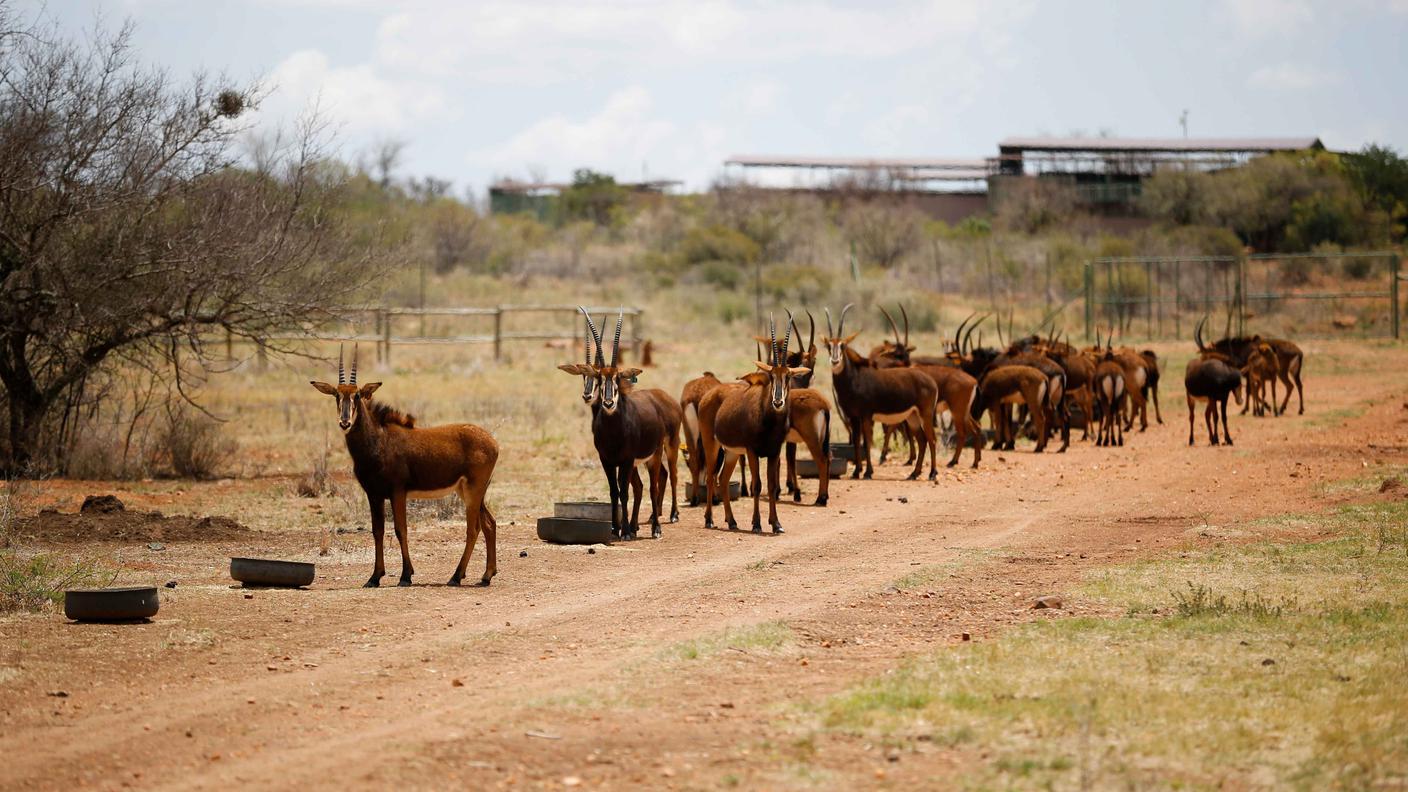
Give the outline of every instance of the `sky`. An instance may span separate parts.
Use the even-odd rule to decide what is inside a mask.
[[[675,0],[656,2],[384,0],[8,0],[22,16],[46,15],[74,36],[131,19],[139,58],[179,76],[200,71],[262,82],[273,91],[259,108],[258,123],[266,128],[290,123],[314,103],[331,123],[347,158],[389,139],[406,143],[401,176],[437,176],[480,195],[495,178],[566,180],[580,166],[611,173],[621,180],[673,177],[692,189],[706,189],[730,155],[991,157],[1003,137],[1027,135],[1180,136],[1179,116],[1187,109],[1189,136],[1318,136],[1333,150],[1352,150],[1374,141],[1408,152],[1408,0],[1191,0],[1148,2],[930,0],[926,2]]]

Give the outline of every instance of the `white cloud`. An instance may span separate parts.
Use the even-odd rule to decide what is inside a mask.
[[[775,80],[762,78],[747,82],[735,90],[726,100],[725,104],[733,112],[753,117],[765,115],[775,110],[783,94],[783,85]]]
[[[614,93],[597,114],[582,120],[572,120],[560,114],[551,115],[532,124],[492,151],[471,154],[472,163],[511,168],[545,166],[550,177],[560,178],[579,166],[623,174],[638,174],[643,161],[662,148],[678,131],[672,123],[651,118],[651,96],[641,87],[630,87]]]
[[[313,103],[332,121],[352,134],[405,132],[420,120],[443,115],[448,109],[441,91],[435,86],[417,81],[392,79],[381,75],[375,66],[366,64],[344,67],[334,67],[325,54],[317,50],[301,50],[289,55],[273,71],[269,79],[276,91],[261,110],[279,120],[296,115]]]
[[[1276,91],[1303,91],[1326,86],[1338,82],[1338,75],[1333,72],[1317,70],[1305,65],[1285,62],[1278,64],[1260,67],[1249,76],[1248,83],[1250,87]]]
[[[508,82],[541,82],[578,79],[585,73],[612,63],[650,63],[660,68],[696,66],[702,62],[761,63],[792,61],[807,57],[886,58],[937,45],[964,46],[975,37],[990,38],[990,33],[1032,12],[1028,1],[988,5],[976,0],[933,0],[883,8],[855,7],[823,1],[746,7],[737,0],[669,0],[659,3],[614,2],[594,7],[560,0],[544,2],[494,2],[464,6],[446,2],[423,3],[385,17],[377,32],[377,57],[386,64],[423,73]]]
[[[1292,34],[1313,22],[1314,13],[1309,0],[1225,0],[1233,21],[1243,35],[1255,37]]]

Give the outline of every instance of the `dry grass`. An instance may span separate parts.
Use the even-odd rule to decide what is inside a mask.
[[[1372,788],[1403,784],[1408,775],[1408,696],[1401,682],[1408,668],[1402,640],[1408,625],[1408,503],[1397,501],[1345,507],[1330,515],[1283,518],[1320,535],[1315,541],[1271,542],[1199,552],[1097,572],[1084,592],[1126,609],[1123,619],[1073,618],[1035,624],[991,642],[967,644],[918,660],[817,704],[808,711],[814,728],[863,734],[902,743],[924,740],[971,750],[988,759],[966,782],[975,788],[1211,788],[1215,787]]]

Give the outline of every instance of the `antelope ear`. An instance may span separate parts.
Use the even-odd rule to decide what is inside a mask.
[[[366,398],[370,398],[371,396],[382,384],[381,382],[374,382],[362,385],[358,392],[361,397]]]
[[[911,352],[915,351],[916,347],[916,346],[911,344],[906,346],[906,350],[910,352]]]
[[[789,368],[789,374],[795,376],[800,376],[808,374],[811,372],[811,368],[807,367],[796,367],[794,368]]]
[[[632,380],[642,373],[642,369],[636,368],[625,368],[627,369],[618,370],[618,376],[623,379]]]
[[[336,396],[338,393],[335,386],[325,382],[315,381],[310,381],[311,385],[324,394]]]
[[[760,371],[767,372],[771,372],[771,366],[768,365],[761,361],[755,361],[755,365]]]
[[[582,364],[561,364],[556,368],[570,375],[587,375],[581,371]]]
[[[842,338],[842,343],[849,345],[854,342],[854,341],[859,334],[859,331],[858,331],[843,339]]]
[[[753,338],[756,342],[763,343],[771,343],[771,339],[758,335],[754,335]]]

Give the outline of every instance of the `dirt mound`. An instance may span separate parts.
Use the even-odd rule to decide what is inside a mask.
[[[250,530],[233,519],[222,517],[166,516],[159,512],[130,511],[114,496],[89,496],[79,513],[62,513],[48,508],[35,516],[17,522],[16,537],[35,541],[58,543],[99,542],[105,541],[130,542],[220,541],[238,538],[248,534]]]

